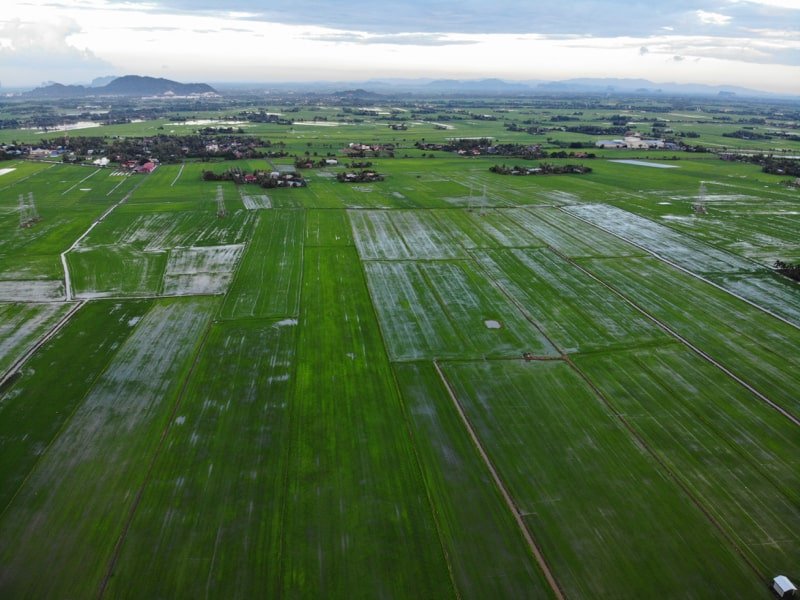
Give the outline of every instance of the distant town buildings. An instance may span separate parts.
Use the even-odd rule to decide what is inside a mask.
[[[600,140],[595,143],[596,147],[603,148],[632,149],[662,149],[666,147],[664,139],[645,139],[638,135],[626,135],[623,139],[605,140]]]

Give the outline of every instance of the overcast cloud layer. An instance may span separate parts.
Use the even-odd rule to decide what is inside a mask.
[[[583,77],[629,77],[665,81],[736,85],[800,95],[800,0],[673,0],[666,2],[631,0],[581,0],[566,2],[530,0],[414,0],[268,1],[159,0],[147,2],[106,0],[30,1],[13,2],[0,13],[0,82],[4,87],[34,85],[50,79],[72,84],[104,75],[140,74],[200,81],[250,81],[355,80],[376,77],[409,77],[498,78],[523,80]]]

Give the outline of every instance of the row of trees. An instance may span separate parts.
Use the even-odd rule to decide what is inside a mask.
[[[307,183],[304,178],[297,173],[293,172],[280,173],[255,170],[251,173],[247,173],[238,167],[234,167],[221,173],[217,173],[203,169],[202,176],[203,181],[230,181],[238,185],[245,184],[254,184],[264,188],[293,187],[305,187]]]
[[[730,153],[719,155],[723,160],[727,160],[757,164],[761,166],[764,173],[779,175],[786,175],[796,177],[800,177],[800,160],[796,159],[761,154],[747,155]]]
[[[383,181],[385,177],[381,174],[370,170],[364,170],[357,172],[339,172],[336,177],[339,182],[348,183],[359,183],[368,182]]]
[[[143,137],[114,138],[91,136],[58,137],[50,139],[42,139],[39,147],[52,150],[61,149],[75,156],[77,162],[92,156],[105,156],[114,161],[122,162],[144,158],[153,158],[163,163],[179,162],[185,158],[222,158],[229,159],[273,157],[286,156],[282,141],[277,144],[277,150],[264,151],[273,147],[272,142],[253,136],[233,135],[225,133],[210,135],[162,135]]]
[[[575,164],[556,165],[549,163],[541,162],[536,167],[513,165],[515,166],[498,165],[496,164],[489,168],[491,172],[503,175],[513,175],[517,176],[538,175],[567,174],[586,174],[592,172],[592,169],[583,165]]]
[[[791,264],[780,260],[776,260],[774,264],[774,268],[781,274],[790,278],[796,281],[800,281],[800,264]]]

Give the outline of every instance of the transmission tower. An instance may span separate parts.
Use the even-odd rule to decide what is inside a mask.
[[[37,222],[41,219],[35,204],[34,196],[33,192],[29,192],[28,199],[28,208],[30,215],[31,221]]]
[[[26,201],[24,194],[19,195],[20,228],[29,228],[41,219],[36,208],[33,192],[30,192]]]
[[[693,210],[695,214],[702,215],[707,214],[707,209],[706,205],[707,195],[705,183],[701,182],[699,187],[698,196],[693,206]]]
[[[217,206],[217,218],[224,218],[227,214],[224,202],[223,190],[221,185],[218,185],[217,188],[216,200]]]

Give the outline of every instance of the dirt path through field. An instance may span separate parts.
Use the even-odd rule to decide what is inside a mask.
[[[499,476],[461,406],[449,382],[440,367],[437,361],[433,361],[434,366],[471,439],[503,497],[532,553],[537,563],[545,577],[556,598],[564,600],[564,596],[542,553],[525,524],[520,512]]]
[[[183,171],[185,166],[185,162],[183,163],[182,163],[178,172],[171,184],[170,187],[174,187],[174,186],[180,177]]]

